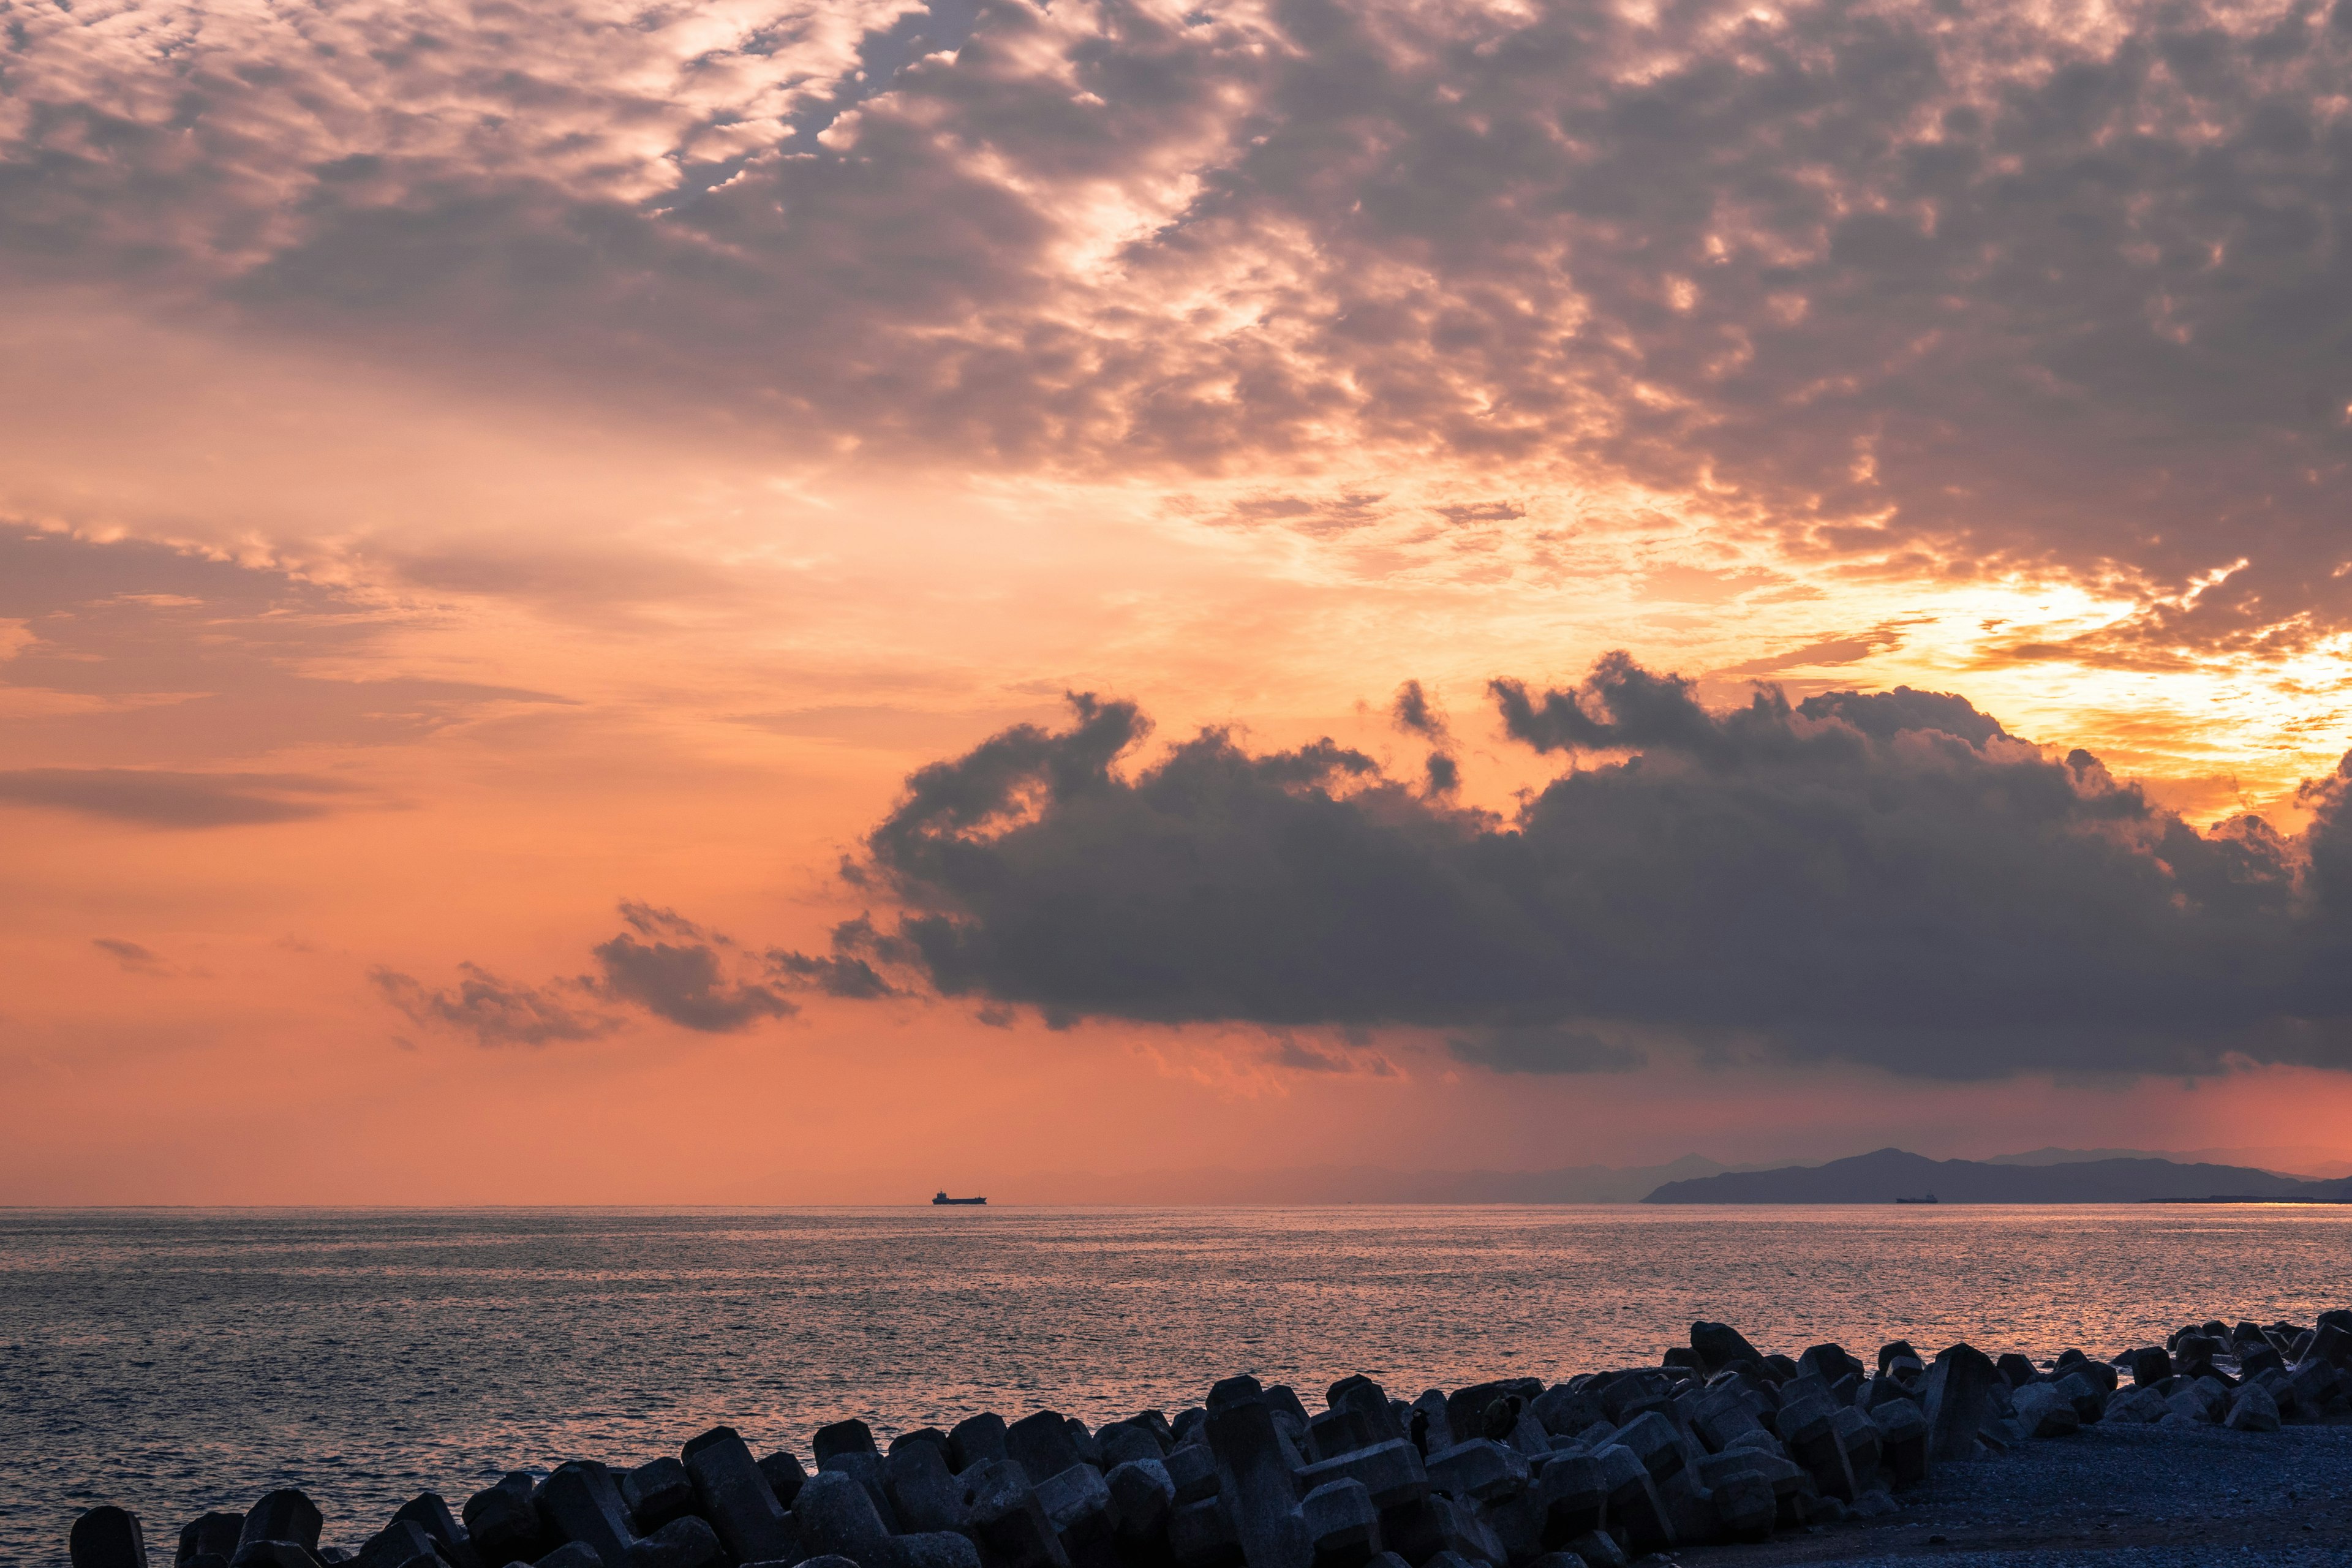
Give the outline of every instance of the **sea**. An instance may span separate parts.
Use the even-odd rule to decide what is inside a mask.
[[[1402,1397],[1499,1376],[1544,1377],[1654,1361],[1700,1318],[1730,1321],[1768,1352],[1835,1340],[1866,1357],[1888,1338],[2049,1356],[2070,1345],[2104,1356],[2207,1318],[2301,1321],[2352,1301],[2352,1209],[2204,1205],[1670,1208],[1495,1207],[256,1210],[0,1210],[0,1563],[62,1564],[70,1520],[100,1501],[134,1510],[161,1565],[185,1520],[299,1484],[326,1513],[325,1542],[355,1549],[406,1498],[433,1489],[455,1506],[511,1468],[542,1471],[571,1457],[635,1465],[723,1422],[754,1445],[802,1453],[820,1425],[856,1416],[882,1436],[993,1409],[1011,1418],[1046,1407],[1095,1423],[1154,1406],[1172,1415],[1234,1373],[1292,1384],[1313,1409],[1334,1380],[1360,1371]]]

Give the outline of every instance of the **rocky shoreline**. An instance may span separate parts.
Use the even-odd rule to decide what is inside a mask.
[[[1230,1377],[1171,1420],[1152,1410],[1096,1427],[1047,1410],[1008,1423],[993,1412],[878,1442],[864,1422],[838,1422],[814,1434],[814,1474],[788,1450],[758,1457],[736,1430],[718,1426],[686,1442],[680,1454],[624,1469],[572,1459],[543,1476],[515,1470],[453,1511],[440,1494],[420,1494],[352,1548],[325,1543],[321,1510],[299,1489],[272,1491],[244,1512],[209,1512],[179,1531],[176,1568],[1613,1568],[1639,1556],[1706,1547],[1754,1547],[1842,1521],[1889,1517],[1948,1467],[2102,1427],[2224,1432],[2256,1443],[2286,1423],[2336,1422],[2352,1414],[2352,1310],[2331,1310],[2310,1325],[2202,1322],[2100,1362],[2070,1349],[2045,1363],[1956,1344],[1928,1358],[1903,1340],[1881,1346],[1872,1365],[1834,1344],[1767,1355],[1726,1324],[1701,1322],[1656,1365],[1582,1374],[1557,1384],[1516,1377],[1399,1401],[1362,1375],[1339,1380],[1312,1414],[1291,1388]],[[151,1568],[141,1521],[105,1506],[81,1515],[68,1539],[73,1568]]]

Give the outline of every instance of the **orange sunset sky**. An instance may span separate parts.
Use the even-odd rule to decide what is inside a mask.
[[[2352,5],[1654,4],[772,0],[0,5],[0,1203],[832,1202],[1086,1197],[1091,1179],[1335,1164],[1444,1171],[2083,1147],[2231,1151],[2297,1170],[2352,1159],[2352,831],[2335,780],[2352,737]]]

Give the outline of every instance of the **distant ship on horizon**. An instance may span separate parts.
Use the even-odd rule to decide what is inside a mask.
[[[933,1205],[984,1205],[988,1202],[985,1196],[962,1197],[950,1197],[943,1188],[935,1195],[931,1202]]]
[[[1894,1200],[1896,1204],[1908,1205],[1936,1205],[1939,1200],[1933,1193],[1918,1197],[1907,1197],[1898,1196]]]

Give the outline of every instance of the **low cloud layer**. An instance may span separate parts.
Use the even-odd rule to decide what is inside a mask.
[[[0,523],[0,732],[14,742],[72,760],[128,755],[206,761],[253,756],[292,745],[383,746],[417,740],[505,707],[562,705],[562,697],[513,687],[399,674],[358,679],[350,671],[383,655],[384,638],[421,618],[277,563],[238,560],[131,538],[102,539]],[[11,773],[0,795],[167,826],[283,820],[320,814],[324,803],[299,797],[333,793],[346,786],[280,775],[147,773],[88,768]]]
[[[596,1009],[593,989],[577,981],[534,985],[509,981],[471,963],[461,964],[458,982],[446,988],[428,987],[404,973],[379,966],[370,973],[373,983],[389,1004],[418,1026],[467,1033],[482,1047],[536,1046],[595,1038],[619,1027],[620,1018]]]
[[[599,990],[616,1002],[635,1005],[658,1017],[701,1033],[729,1033],[798,1011],[794,1005],[767,984],[733,975],[732,941],[668,910],[625,901],[621,914],[631,928],[593,950],[603,972]]]
[[[111,958],[126,973],[153,976],[167,973],[166,965],[160,955],[143,945],[125,939],[99,937],[92,939],[92,945]]]
[[[1808,556],[1865,557],[1897,574],[2063,570],[2142,606],[2088,642],[2016,637],[2009,655],[2158,667],[2191,649],[2275,658],[2352,626],[2338,511],[2352,451],[2346,218],[2352,11],[2294,0],[2240,6],[1863,4],[1511,6],[1260,0],[1219,5],[710,3],[650,12],[583,0],[525,8],[373,3],[288,12],[178,0],[145,8],[26,8],[0,45],[0,247],[10,269],[473,379],[561,378],[574,391],[719,409],[746,436],[917,462],[1113,474],[1302,471],[1402,458],[1622,477],[1751,516]]]
[[[1329,742],[1255,753],[1218,729],[1181,741],[1147,765],[1122,766],[1149,727],[1133,705],[1078,697],[1069,728],[1019,727],[911,777],[904,801],[869,837],[863,879],[905,910],[886,955],[940,994],[1036,1006],[1050,1017],[1442,1029],[1459,1060],[1512,1073],[1629,1067],[1665,1041],[1712,1055],[1862,1062],[1907,1074],[1966,1078],[2032,1068],[2203,1073],[2233,1058],[2352,1067],[2352,839],[2342,776],[2309,785],[2310,829],[2292,837],[2251,816],[2200,833],[2079,751],[2063,756],[2017,739],[1959,697],[1916,691],[1826,693],[1793,705],[1771,687],[1727,711],[1703,708],[1686,682],[1612,654],[1573,690],[1493,685],[1506,731],[1537,752],[1567,753],[1571,766],[1506,820],[1388,777],[1371,758]]]
[[[370,976],[383,999],[416,1025],[469,1035],[483,1047],[550,1044],[598,1038],[622,1027],[634,1017],[650,1017],[700,1034],[734,1034],[798,1014],[800,1006],[785,994],[797,989],[865,1002],[898,994],[865,955],[884,955],[903,965],[913,950],[876,934],[866,921],[845,921],[835,933],[833,954],[820,958],[782,951],[748,952],[729,936],[668,909],[625,900],[618,907],[624,929],[591,950],[594,971],[536,984],[510,981],[468,961],[453,986],[434,988],[404,973],[380,966]]]
[[[60,809],[152,828],[198,829],[282,823],[323,816],[343,802],[355,787],[340,781],[303,773],[197,773],[150,769],[50,767],[0,771],[0,804]]]

